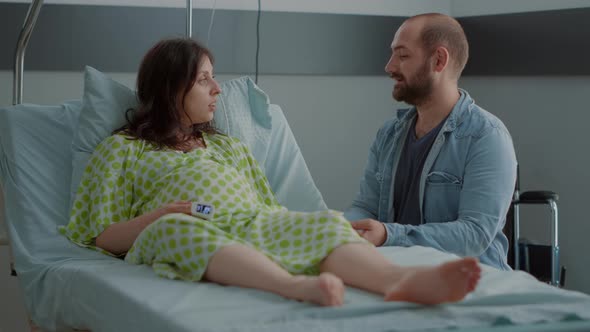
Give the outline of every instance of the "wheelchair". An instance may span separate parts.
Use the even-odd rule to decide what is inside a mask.
[[[504,231],[509,240],[508,263],[514,270],[522,270],[528,272],[539,280],[558,287],[563,287],[565,284],[566,267],[559,265],[559,244],[558,240],[559,226],[557,202],[559,197],[557,193],[550,191],[532,191],[520,192],[520,178],[519,169],[517,165],[517,177],[513,196],[510,208],[507,215]],[[549,245],[545,244],[536,244],[521,238],[519,213],[521,205],[528,205],[530,204],[537,204],[547,205],[551,214],[551,242]]]

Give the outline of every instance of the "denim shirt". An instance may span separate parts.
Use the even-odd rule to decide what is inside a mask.
[[[502,231],[513,194],[516,176],[516,158],[511,137],[507,129],[499,119],[476,105],[467,92],[460,89],[460,97],[437,136],[427,157],[420,178],[419,194],[421,217],[421,225],[406,225],[394,223],[393,194],[395,173],[409,128],[417,113],[415,108],[399,110],[396,117],[388,121],[379,131],[370,149],[368,161],[361,179],[360,189],[350,208],[344,213],[348,220],[371,218],[385,223],[387,236],[384,246],[410,246],[417,245],[431,247],[461,256],[479,257],[481,262],[501,269],[510,270],[507,262],[508,240]]]

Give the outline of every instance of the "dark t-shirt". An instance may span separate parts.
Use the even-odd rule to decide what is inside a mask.
[[[393,203],[394,211],[394,218],[393,222],[404,224],[419,225],[421,222],[421,215],[419,197],[420,176],[423,169],[424,163],[433,143],[442,127],[446,120],[444,120],[423,137],[417,139],[415,133],[416,119],[414,119],[408,133],[395,175],[395,182]]]

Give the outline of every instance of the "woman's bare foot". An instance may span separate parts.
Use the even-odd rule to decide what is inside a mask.
[[[477,259],[473,258],[464,258],[432,267],[418,268],[411,270],[388,291],[385,293],[385,301],[403,301],[431,305],[449,302],[454,302],[462,300],[468,293],[474,290],[481,276],[481,269],[478,264]]]
[[[341,279],[329,272],[325,272],[316,277],[302,276],[295,277],[298,279],[294,290],[295,292],[294,297],[297,299],[314,303],[324,306],[339,306],[343,304],[345,287]]]

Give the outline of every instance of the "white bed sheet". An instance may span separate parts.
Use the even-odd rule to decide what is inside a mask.
[[[82,254],[78,258],[52,265],[46,274],[42,294],[37,294],[43,312],[36,312],[36,317],[45,317],[44,322],[54,321],[58,326],[70,326],[98,331],[211,331],[417,331],[445,328],[489,327],[504,325],[538,324],[552,322],[590,320],[590,297],[580,293],[561,290],[539,282],[526,273],[501,271],[485,266],[482,280],[476,291],[460,303],[429,307],[424,307],[407,303],[385,303],[379,296],[351,288],[347,290],[344,306],[339,308],[322,308],[309,304],[288,300],[274,294],[250,289],[220,286],[212,283],[191,283],[158,278],[148,266],[132,266],[120,260],[95,254],[86,250],[91,255]],[[407,265],[439,263],[456,257],[430,248],[418,247],[404,248],[379,248],[390,260]],[[76,249],[71,252],[80,254],[84,249]]]

